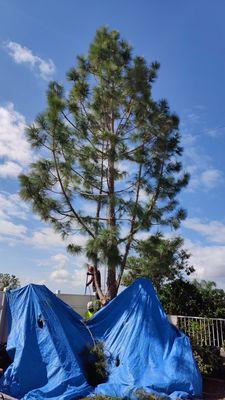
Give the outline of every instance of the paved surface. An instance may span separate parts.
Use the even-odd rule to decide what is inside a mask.
[[[208,400],[225,400],[225,382],[224,380],[212,379],[208,379],[204,381],[203,390],[203,399]]]

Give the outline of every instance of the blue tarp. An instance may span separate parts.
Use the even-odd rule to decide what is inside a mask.
[[[7,297],[10,332],[7,345],[7,349],[10,355],[14,360],[5,373],[3,378],[0,382],[0,391],[20,399],[56,399],[61,400],[80,399],[92,391],[85,378],[83,371],[83,362],[81,353],[87,343],[93,344],[91,337],[80,316],[44,286],[38,285],[29,285],[24,288],[7,293]]]
[[[7,293],[10,331],[7,347],[10,354],[14,360],[12,364],[7,370],[0,382],[0,390],[18,398],[26,400],[31,399],[71,400],[80,399],[94,392],[94,388],[90,387],[85,378],[85,369],[82,351],[87,344],[93,343],[90,331],[97,340],[104,341],[106,354],[109,358],[110,375],[108,381],[95,389],[95,393],[134,399],[136,390],[142,388],[148,392],[164,394],[171,399],[196,397],[201,395],[201,378],[192,354],[191,346],[188,338],[169,323],[150,281],[141,278],[128,288],[95,315],[89,322],[89,329],[83,323],[80,316],[58,298],[44,286],[32,285]]]
[[[95,393],[118,397],[136,398],[135,391],[141,388],[148,392],[164,395],[168,398],[173,399],[181,398],[186,399],[201,396],[202,390],[201,377],[193,356],[190,342],[186,335],[170,324],[150,281],[146,279],[140,279],[125,290],[106,307],[100,310],[89,322],[89,326],[95,338],[104,341],[106,353],[112,357],[109,379],[106,383],[100,385],[96,388]]]

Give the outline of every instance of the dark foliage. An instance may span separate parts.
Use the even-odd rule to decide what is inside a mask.
[[[215,282],[205,281],[189,281],[181,279],[178,279],[162,286],[158,293],[162,304],[167,314],[178,315],[186,315],[195,316],[224,318],[225,312],[225,291],[217,288]]]
[[[18,278],[14,275],[11,275],[7,273],[0,273],[0,291],[2,291],[5,289],[3,288],[11,289],[15,289],[19,287],[20,286],[20,282]]]
[[[0,344],[0,368],[3,369],[4,372],[12,362],[6,350],[6,344]]]
[[[220,355],[220,349],[216,347],[193,345],[193,351],[196,361],[201,372],[204,376],[224,379],[225,373],[225,368],[223,364],[223,360],[221,356]]]
[[[139,390],[135,393],[138,400],[164,400],[168,397],[158,395],[150,394],[146,392],[142,389]]]
[[[151,236],[146,240],[139,240],[134,246],[134,248],[136,255],[128,258],[126,269],[123,280],[123,284],[127,286],[134,282],[137,278],[144,277],[150,279],[158,292],[166,282],[172,282],[176,279],[185,276],[190,275],[194,270],[193,266],[188,263],[190,255],[183,247],[183,239],[180,237],[176,237],[171,239],[167,239],[160,233]]]
[[[98,396],[91,397],[92,399],[99,400],[127,400],[129,399],[114,397],[102,395],[96,395]],[[86,398],[84,399],[82,400],[90,400],[90,398]]]
[[[86,378],[89,384],[94,387],[101,383],[106,382],[108,377],[108,368],[107,359],[105,355],[104,349],[104,345],[102,342],[98,342],[93,346],[87,346],[82,353],[82,354],[84,361],[84,367],[86,375]]]

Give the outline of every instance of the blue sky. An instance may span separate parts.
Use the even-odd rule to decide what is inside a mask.
[[[84,284],[83,257],[73,259],[67,255],[62,241],[51,229],[40,221],[18,197],[17,175],[27,167],[33,156],[25,140],[24,129],[45,106],[45,92],[50,78],[64,82],[66,72],[75,62],[76,54],[85,54],[97,28],[103,25],[119,30],[122,36],[132,44],[135,53],[144,56],[149,62],[157,60],[161,63],[159,77],[154,89],[155,98],[167,98],[172,108],[180,117],[185,150],[183,159],[185,167],[192,175],[190,185],[180,196],[182,204],[188,211],[188,217],[182,226],[181,232],[185,238],[185,245],[193,254],[192,261],[196,268],[197,278],[215,280],[220,287],[225,287],[225,218],[224,214],[225,192],[225,91],[225,27],[224,23],[225,1],[193,0],[154,0],[112,1],[100,0],[66,1],[40,0],[36,2],[25,0],[0,0],[0,208],[0,271],[14,273],[19,276],[23,284],[31,281],[46,283],[52,290],[61,289],[68,292],[82,292]]]

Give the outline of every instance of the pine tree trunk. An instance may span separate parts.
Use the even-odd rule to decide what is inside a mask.
[[[114,197],[115,185],[114,180],[115,182],[114,158],[115,160],[115,147],[114,143],[111,143],[111,147],[110,152],[108,163],[108,176],[109,198],[108,222],[108,227],[112,230],[114,229],[116,225],[115,214],[115,202]],[[110,300],[116,296],[117,294],[116,268],[115,261],[114,263],[113,256],[112,258],[108,260],[108,264],[107,287],[107,293],[108,297]],[[112,248],[112,252],[113,254],[113,250]]]
[[[116,297],[118,289],[117,288],[115,268],[115,265],[108,265],[108,272],[107,283],[107,287],[108,291],[107,296],[110,300]]]

